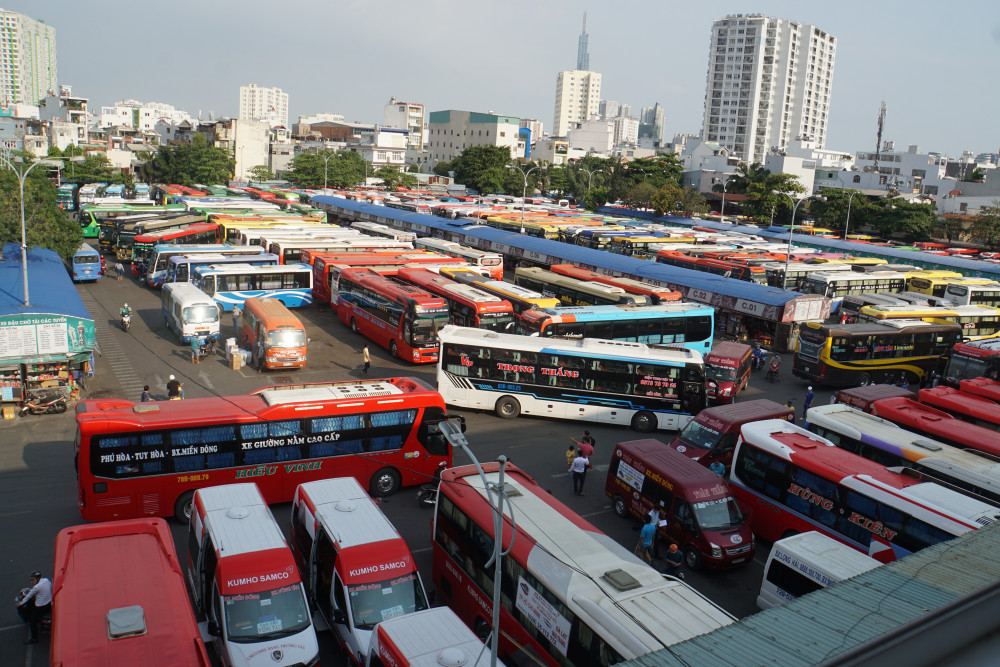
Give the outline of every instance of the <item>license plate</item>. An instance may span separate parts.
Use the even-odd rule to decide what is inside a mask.
[[[808,366],[803,366],[803,370],[804,372],[808,372],[810,371],[810,367]]]
[[[743,562],[747,559],[745,557],[744,558],[740,558],[732,560],[733,565],[734,564],[738,564]]]

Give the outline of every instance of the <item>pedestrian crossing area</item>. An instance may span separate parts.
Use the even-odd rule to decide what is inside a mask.
[[[144,384],[136,372],[133,365],[119,343],[117,334],[112,331],[106,317],[95,317],[95,335],[101,360],[108,365],[121,388],[120,396],[134,400],[139,400]],[[88,311],[93,314],[98,313],[106,313],[105,308],[87,291],[81,290],[80,295]]]

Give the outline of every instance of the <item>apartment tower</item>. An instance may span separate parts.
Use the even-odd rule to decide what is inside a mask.
[[[0,50],[3,54],[3,65],[0,69],[0,105],[7,106],[18,104],[38,105],[39,101],[50,94],[58,94],[55,28],[17,12],[0,9]]]

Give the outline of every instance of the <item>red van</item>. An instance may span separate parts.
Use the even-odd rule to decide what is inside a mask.
[[[916,400],[917,396],[914,392],[888,384],[874,384],[837,391],[836,402],[845,404],[867,413],[872,413],[872,405],[875,401],[886,398],[901,397]]]
[[[732,403],[738,393],[746,387],[751,373],[752,348],[748,345],[734,342],[721,342],[713,345],[712,349],[704,358],[707,387],[707,397],[710,402],[718,404]]]
[[[746,423],[768,419],[784,419],[794,422],[794,411],[790,408],[767,399],[752,400],[707,408],[698,413],[673,440],[669,446],[706,467],[719,460],[729,469],[741,426]]]
[[[619,443],[614,449],[607,475],[605,492],[611,499],[616,513],[623,517],[631,515],[645,521],[654,507],[666,515],[666,525],[657,528],[666,539],[677,543],[684,555],[685,563],[692,569],[706,568],[719,569],[742,565],[752,560],[755,544],[749,522],[738,506],[725,479],[657,440],[644,439]]]

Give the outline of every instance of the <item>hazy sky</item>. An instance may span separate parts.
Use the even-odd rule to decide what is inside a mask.
[[[658,100],[666,109],[666,135],[701,130],[711,22],[730,13],[762,13],[817,26],[838,38],[827,147],[848,152],[874,149],[877,113],[882,99],[888,107],[884,137],[903,149],[910,144],[956,156],[964,150],[997,152],[1000,141],[996,112],[1000,105],[1000,7],[995,0],[963,0],[946,3],[892,0],[823,2],[760,0],[750,5],[725,0],[713,3],[514,0],[487,2],[476,0],[371,1],[341,0],[176,0],[169,2],[102,0],[18,0],[7,7],[56,27],[59,79],[97,108],[124,99],[165,102],[194,114],[237,115],[239,85],[277,86],[289,94],[290,120],[318,112],[342,113],[349,121],[380,122],[389,97],[423,103],[428,111],[453,108],[536,118],[552,129],[556,73],[574,67],[583,11],[587,10],[591,69],[603,73],[603,98],[631,104],[634,116]]]

